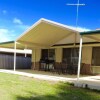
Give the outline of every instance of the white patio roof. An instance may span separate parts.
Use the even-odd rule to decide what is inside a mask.
[[[28,48],[35,47],[49,48],[50,47],[54,45],[54,44],[58,44],[61,43],[62,45],[63,41],[65,43],[73,43],[77,42],[80,40],[77,41],[75,38],[75,36],[77,36],[76,34],[78,34],[78,39],[79,39],[79,32],[72,28],[68,26],[58,23],[56,23],[56,22],[45,19],[41,18],[43,19],[41,19],[37,22],[30,28],[21,35],[16,41],[25,45],[27,45]]]

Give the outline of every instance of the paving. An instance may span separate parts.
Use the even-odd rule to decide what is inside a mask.
[[[75,86],[85,88],[95,89],[100,90],[100,76],[94,76],[82,77],[78,80],[80,81],[77,81],[77,78],[69,78],[57,76],[46,75],[38,74],[29,73],[25,72],[21,72],[17,71],[9,70],[0,69],[0,72],[14,74],[20,75],[28,77],[35,78],[43,80],[56,81],[60,81],[74,83]]]
[[[60,81],[69,82],[73,82],[73,81],[77,79],[75,78],[68,78],[57,76],[59,77],[55,76],[47,75],[38,74],[34,74],[23,72],[16,71],[10,70],[2,70],[1,68],[0,72],[14,74],[21,75],[25,76],[39,79],[43,80],[56,81]]]
[[[75,86],[84,88],[88,88],[93,89],[100,90],[100,76],[92,76],[90,77],[86,77],[80,78],[80,80],[79,81],[75,81],[73,82]]]

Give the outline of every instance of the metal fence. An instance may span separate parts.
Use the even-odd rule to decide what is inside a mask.
[[[0,53],[0,69],[13,69],[14,63],[14,54]],[[31,69],[31,55],[28,55],[26,58],[25,56],[21,54],[17,54],[16,59],[16,69]]]

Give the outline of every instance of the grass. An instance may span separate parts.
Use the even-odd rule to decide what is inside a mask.
[[[100,92],[93,91],[85,89],[78,88],[74,87],[73,86],[68,84],[68,83],[59,82],[45,81],[32,78],[30,78],[22,76],[8,74],[2,73],[0,73],[0,100],[100,100]]]

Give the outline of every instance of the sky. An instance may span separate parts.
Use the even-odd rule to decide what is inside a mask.
[[[41,18],[44,18],[57,22],[74,27],[76,27],[76,6],[69,6],[66,4],[76,4],[77,2],[77,0],[0,0],[0,42],[12,41],[19,37],[20,35],[32,25]],[[81,31],[85,31],[94,30],[100,28],[100,0],[80,0],[80,3],[85,4],[85,6],[80,6],[79,9],[78,27],[78,29],[83,30]]]

